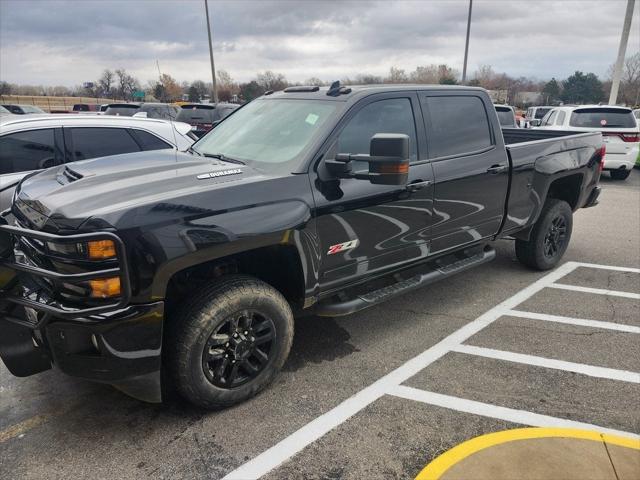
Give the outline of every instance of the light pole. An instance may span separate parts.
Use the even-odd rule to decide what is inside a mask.
[[[211,66],[212,82],[213,102],[217,104],[218,100],[215,69],[214,63],[212,43],[212,37],[210,23],[208,5],[208,1],[204,0],[205,6],[208,38],[209,44],[210,62]]]
[[[617,101],[619,86],[623,68],[626,50],[633,13],[635,0],[628,0],[626,11],[617,59],[615,64],[609,101],[609,105],[615,105]]]
[[[468,18],[466,34],[465,50],[464,57],[463,69],[462,80],[462,84],[466,84],[467,65],[468,53],[470,33],[470,29],[472,10],[472,0],[469,0],[469,5]]]

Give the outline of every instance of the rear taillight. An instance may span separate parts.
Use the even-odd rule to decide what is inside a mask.
[[[625,142],[629,142],[633,143],[638,142],[640,141],[640,134],[636,132],[629,133],[617,132],[603,132],[604,137],[605,136],[617,136],[623,140]]]
[[[598,169],[601,173],[602,172],[604,168],[604,161],[606,150],[606,145],[603,144],[597,151],[596,153],[600,158],[600,160]]]

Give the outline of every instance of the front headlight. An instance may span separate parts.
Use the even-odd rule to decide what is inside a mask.
[[[84,243],[67,243],[47,242],[47,247],[49,251],[63,256],[83,259],[98,260],[103,260],[114,259],[116,256],[116,250],[115,243],[111,240],[104,240],[92,241]]]

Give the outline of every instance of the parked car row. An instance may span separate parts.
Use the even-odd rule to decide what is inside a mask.
[[[0,211],[9,207],[14,185],[30,172],[66,163],[100,157],[143,151],[168,149],[187,150],[197,137],[190,132],[191,126],[185,123],[153,119],[106,116],[62,115],[49,114],[45,115],[0,115]]]

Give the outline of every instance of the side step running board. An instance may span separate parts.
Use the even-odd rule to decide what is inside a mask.
[[[493,260],[497,254],[493,248],[486,247],[486,249],[472,255],[461,258],[455,258],[446,264],[440,260],[426,264],[424,268],[429,270],[420,273],[412,273],[408,278],[400,279],[394,283],[372,291],[350,295],[348,290],[335,296],[319,302],[315,307],[314,313],[319,316],[338,316],[350,314],[377,304],[418,288],[461,272],[473,267]],[[402,275],[402,272],[396,274],[396,278]],[[415,267],[410,270],[415,272]]]

